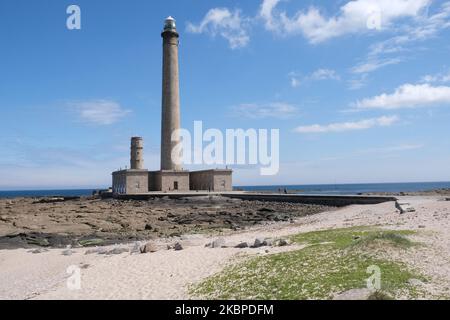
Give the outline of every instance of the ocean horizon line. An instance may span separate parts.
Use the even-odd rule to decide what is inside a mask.
[[[423,192],[441,189],[450,189],[450,181],[436,181],[434,182],[398,182],[376,183],[352,183],[340,184],[336,183],[330,184],[317,184],[261,185],[233,186],[233,189],[245,191],[268,191],[279,192],[289,190],[299,194],[318,194],[351,195],[373,193]],[[94,190],[100,190],[108,188],[74,188],[72,189],[31,189],[17,190],[0,190],[0,198],[31,197],[60,196],[91,196]]]
[[[441,181],[423,181],[401,182],[403,181],[395,182],[362,182],[330,183],[316,183],[294,184],[255,184],[237,185],[233,185],[233,188],[238,188],[255,187],[259,188],[266,187],[283,187],[314,186],[330,186],[335,185],[339,186],[370,185],[378,185],[415,184],[444,184],[449,183],[450,185],[450,180],[443,180]],[[105,190],[111,187],[63,187],[59,188],[55,187],[34,187],[14,188],[8,189],[0,188],[0,192],[10,192],[33,191],[59,191],[94,190]]]

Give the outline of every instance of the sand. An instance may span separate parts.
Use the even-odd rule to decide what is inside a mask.
[[[125,252],[121,254],[85,254],[88,248],[72,249],[73,253],[67,256],[63,255],[64,249],[53,249],[40,253],[31,253],[29,249],[0,250],[0,299],[190,299],[189,286],[221,270],[225,265],[233,263],[250,256],[271,254],[282,251],[299,249],[295,246],[279,247],[265,247],[254,249],[219,248],[215,249],[204,247],[218,236],[191,235],[180,238],[163,238],[154,241],[162,248],[158,252],[145,254]],[[405,197],[400,200],[409,202],[417,211],[400,215],[393,202],[375,205],[352,206],[298,218],[294,223],[280,222],[267,225],[251,227],[240,231],[229,231],[223,237],[227,243],[231,245],[244,241],[253,241],[257,237],[283,237],[297,233],[332,228],[356,226],[378,226],[391,229],[412,230],[419,231],[414,239],[427,245],[411,249],[394,257],[421,271],[431,279],[426,285],[429,292],[436,295],[450,295],[450,202],[435,196]],[[81,290],[71,290],[67,289],[67,268],[72,265],[81,266]],[[127,248],[131,250],[137,244],[132,243],[106,247],[105,251],[117,248]],[[179,241],[184,249],[180,251],[168,250],[165,247]]]

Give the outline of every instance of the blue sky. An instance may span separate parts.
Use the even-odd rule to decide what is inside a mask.
[[[237,167],[234,177],[236,185],[431,181],[450,181],[450,66],[448,60],[450,49],[450,1],[424,0],[364,0],[312,1],[280,0],[225,1],[61,0],[2,0],[0,6],[0,189],[105,187],[110,185],[112,171],[128,164],[130,135],[144,136],[146,167],[156,170],[159,166],[161,78],[161,33],[164,17],[175,16],[180,36],[180,90],[183,128],[192,129],[194,120],[202,120],[205,128],[280,128],[280,172],[274,176],[260,176],[256,167]],[[81,8],[82,30],[68,30],[66,8],[74,3]]]

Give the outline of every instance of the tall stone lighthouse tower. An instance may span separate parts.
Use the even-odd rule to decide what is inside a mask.
[[[130,169],[120,170],[113,172],[113,183],[112,190],[114,195],[118,197],[125,196],[143,195],[153,191],[162,192],[185,192],[190,190],[217,191],[232,191],[232,170],[226,169],[213,169],[191,172],[183,169],[181,162],[182,157],[181,150],[181,138],[179,134],[180,124],[179,72],[178,55],[179,36],[174,18],[168,17],[164,23],[164,28],[161,35],[163,39],[162,119],[161,124],[161,171],[149,171],[143,168],[143,139],[139,137],[133,137],[131,143]]]
[[[179,35],[176,29],[176,24],[174,18],[169,17],[165,20],[164,29],[161,35],[163,39],[163,68],[162,91],[162,104],[161,147],[161,170],[181,171],[182,169],[179,155],[172,155],[172,151],[176,145],[180,142],[180,137],[177,135],[175,130],[180,129],[180,110],[179,87],[179,76],[178,53]]]

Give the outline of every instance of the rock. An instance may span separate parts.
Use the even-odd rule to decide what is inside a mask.
[[[44,198],[37,201],[33,202],[33,204],[42,204],[51,203],[64,202],[65,200],[64,198],[58,197],[54,197],[52,198]]]
[[[107,252],[108,251],[104,248],[93,248],[95,249],[90,249],[85,252],[85,255],[94,254],[106,254]]]
[[[28,253],[37,254],[43,253],[49,251],[46,249],[35,249],[33,250],[29,250]]]
[[[243,242],[239,243],[239,244],[234,247],[236,248],[248,248],[249,246],[247,242]]]
[[[224,247],[226,243],[225,244],[225,239],[223,238],[219,238],[215,240],[210,244],[211,249],[212,248],[220,248]]]
[[[373,292],[372,290],[366,288],[363,288],[359,289],[352,289],[341,293],[335,296],[333,300],[368,300],[368,299]]]
[[[278,239],[274,241],[273,246],[280,247],[285,246],[289,244],[287,240],[283,239]]]
[[[80,240],[79,243],[81,246],[85,247],[98,245],[103,243],[105,241],[101,239],[88,239],[86,240]]]
[[[275,210],[268,208],[264,208],[266,207],[259,209],[258,212],[275,212]]]
[[[158,251],[159,250],[155,243],[149,242],[140,248],[140,252],[143,253],[153,253]]]
[[[408,284],[412,286],[423,286],[424,284],[421,280],[412,278],[408,280]]]
[[[115,248],[111,250],[106,252],[107,255],[117,255],[125,253],[127,253],[130,251],[126,248]]]
[[[132,254],[136,254],[141,253],[141,245],[140,247],[139,243],[136,242],[136,244],[135,242],[133,248],[131,248],[130,253]]]
[[[266,245],[266,243],[264,239],[260,238],[256,238],[252,247],[253,248],[258,248]]]
[[[174,250],[176,251],[180,251],[184,249],[183,248],[181,244],[177,242],[174,246]]]
[[[404,202],[396,201],[396,207],[400,212],[402,214],[406,213],[415,212],[416,210],[408,203]]]
[[[64,250],[62,253],[62,255],[66,256],[70,256],[75,252],[70,249],[66,249],[68,250]]]
[[[174,232],[170,234],[169,237],[181,237],[181,233],[179,232]]]

